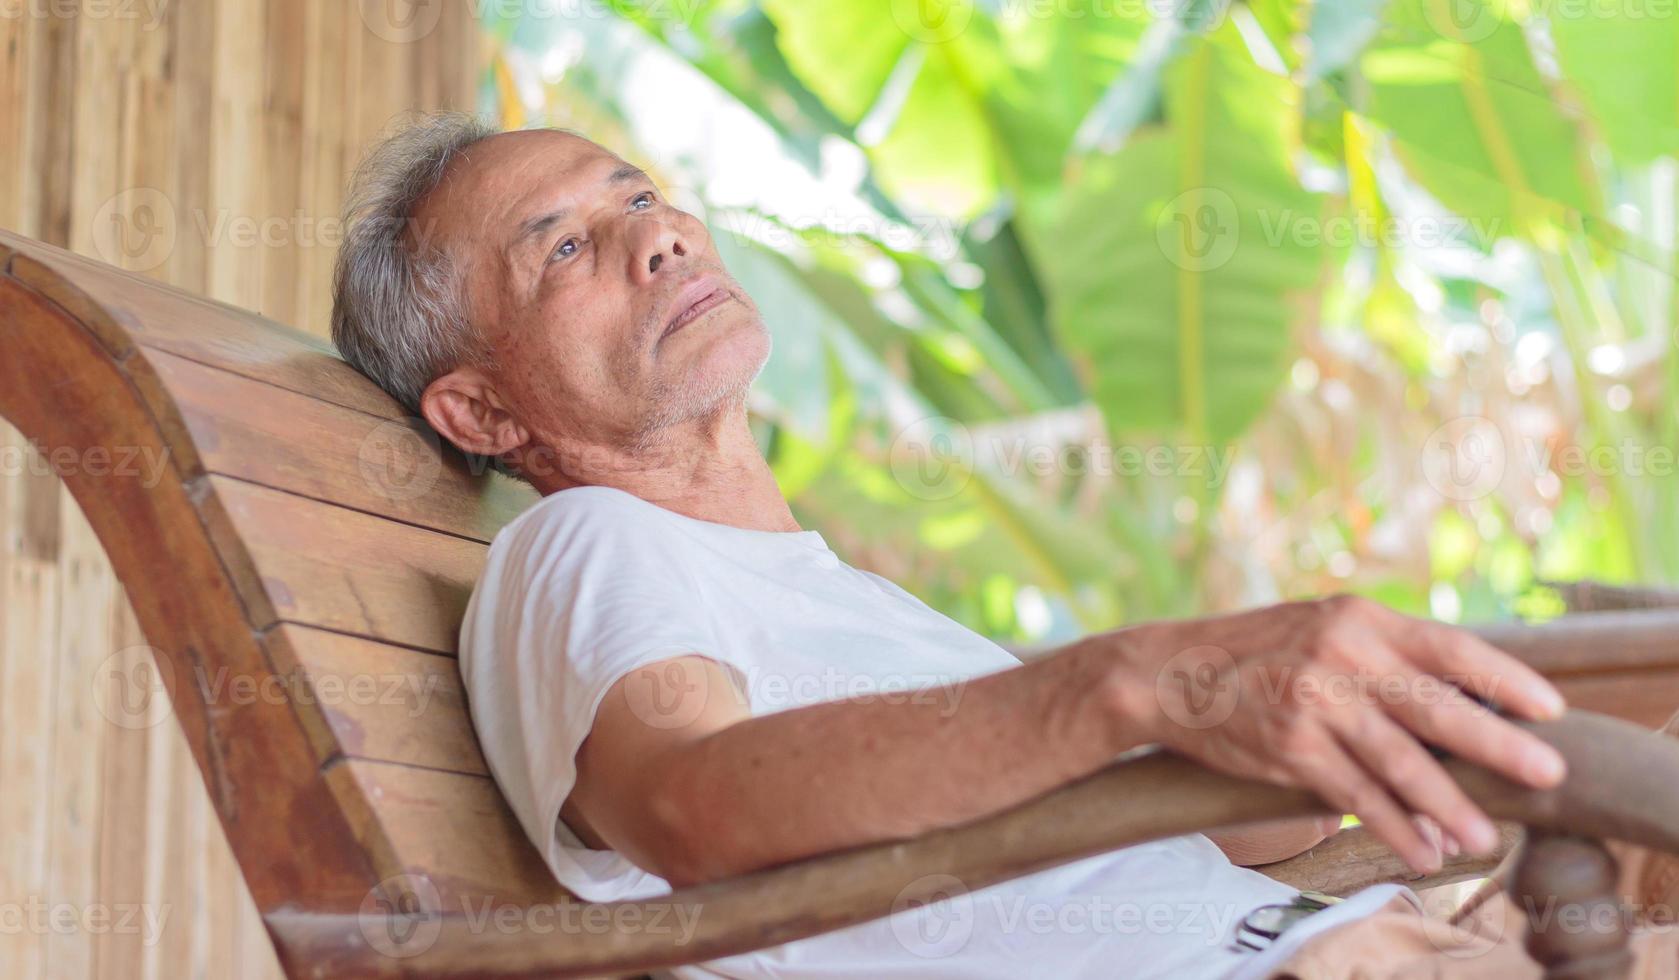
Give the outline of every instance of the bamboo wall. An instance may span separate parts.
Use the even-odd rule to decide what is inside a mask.
[[[0,0],[0,225],[318,333],[327,332],[330,272],[343,189],[349,170],[370,140],[404,109],[471,106],[480,49],[467,0]],[[0,422],[0,978],[17,979],[278,977],[278,969],[183,738],[171,718],[146,729],[108,722],[94,696],[96,681],[143,639],[99,545],[72,500],[12,429]],[[407,12],[418,19],[400,24],[385,18]]]

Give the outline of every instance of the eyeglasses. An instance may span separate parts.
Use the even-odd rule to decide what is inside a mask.
[[[1235,942],[1236,946],[1255,951],[1261,951],[1301,920],[1342,900],[1320,892],[1305,891],[1298,894],[1290,903],[1264,905],[1253,910],[1242,919],[1237,928]]]

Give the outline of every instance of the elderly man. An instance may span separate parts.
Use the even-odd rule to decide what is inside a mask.
[[[1425,742],[1540,788],[1564,778],[1558,753],[1464,694],[1461,687],[1522,718],[1555,718],[1565,707],[1556,690],[1523,664],[1463,632],[1345,597],[1193,621],[1147,624],[1088,638],[1026,664],[878,576],[852,568],[794,519],[749,431],[745,396],[771,350],[759,311],[722,264],[703,223],[671,205],[643,171],[581,136],[549,130],[497,134],[463,116],[432,117],[379,145],[359,174],[335,289],[334,337],[345,356],[463,451],[493,459],[533,484],[545,498],[498,533],[462,629],[460,661],[484,752],[507,798],[559,881],[587,900],[640,898],[833,850],[901,838],[987,816],[1090,773],[1133,747],[1164,744],[1219,770],[1310,788],[1359,818],[1419,871],[1438,868],[1442,848],[1492,849],[1496,830],[1437,764]],[[971,927],[947,943],[931,906],[789,945],[678,971],[680,976],[901,977],[1370,975],[1397,969],[1537,973],[1513,943],[1453,935],[1417,912],[1409,891],[1384,885],[1321,911],[1287,887],[1241,866],[1289,858],[1334,829],[1314,820],[1217,837],[1191,836],[1121,850],[962,896]],[[1435,696],[1310,698],[1296,692],[1332,689],[1335,678],[1384,678]],[[1156,681],[1187,666],[1221,671],[1213,688]],[[1263,906],[1289,927],[1272,943],[1245,927]],[[1219,724],[1202,724],[1189,698],[1226,691]]]

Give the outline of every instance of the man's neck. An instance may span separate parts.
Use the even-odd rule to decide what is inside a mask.
[[[544,496],[577,486],[611,486],[685,516],[746,529],[783,532],[800,529],[752,435],[744,408],[722,417],[671,426],[637,449],[597,444],[562,447],[554,453],[560,465],[530,467],[529,480]]]

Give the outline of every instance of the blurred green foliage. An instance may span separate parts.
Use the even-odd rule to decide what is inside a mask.
[[[1536,582],[1584,577],[1669,583],[1679,578],[1679,499],[1673,235],[1679,188],[1679,15],[1634,3],[1217,0],[621,0],[588,8],[531,0],[510,11],[484,8],[494,59],[484,99],[506,124],[574,126],[655,171],[682,205],[704,215],[730,267],[763,307],[777,346],[753,404],[764,445],[797,512],[854,562],[895,578],[956,618],[999,638],[1043,641],[1118,623],[1346,589],[1449,619],[1551,614],[1557,603]]]

